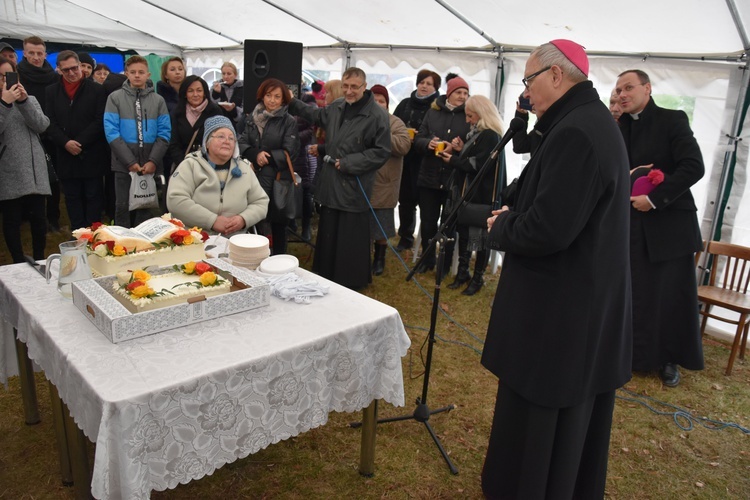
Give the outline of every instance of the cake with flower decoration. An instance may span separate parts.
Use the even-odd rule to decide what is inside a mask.
[[[231,291],[231,280],[223,278],[221,274],[213,267],[205,262],[195,262],[191,261],[185,264],[173,266],[172,271],[168,270],[160,274],[151,274],[145,270],[123,271],[117,273],[117,279],[112,285],[115,298],[127,308],[131,313],[137,313],[184,303],[193,299],[201,299],[223,294]]]
[[[83,228],[73,231],[74,238],[87,240],[88,261],[94,275],[105,276],[117,274],[118,272],[156,266],[160,267],[192,261],[198,261],[205,258],[204,241],[208,238],[208,234],[200,228],[186,228],[182,222],[166,214],[163,216],[150,219],[132,229],[118,226],[110,226],[96,223],[89,228]]]

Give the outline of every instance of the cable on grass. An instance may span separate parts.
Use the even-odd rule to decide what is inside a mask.
[[[735,428],[746,434],[750,434],[750,430],[743,427],[736,423],[716,421],[705,417],[696,417],[686,410],[670,403],[664,402],[652,397],[636,393],[624,388],[620,388],[618,390],[632,397],[627,397],[616,395],[616,398],[641,405],[657,415],[671,415],[676,425],[681,429],[687,431],[691,431],[695,424],[707,429],[716,431],[728,428]],[[673,411],[664,411],[656,409],[644,400],[672,409]]]
[[[385,240],[388,247],[401,263],[407,274],[410,270],[408,265],[392,245],[385,231],[377,217],[374,210],[358,176],[357,181],[367,203],[373,217]],[[447,313],[442,307],[437,307],[441,314],[452,323],[482,345],[484,344],[484,341]],[[412,280],[420,291],[432,302],[434,298],[413,276]],[[475,348],[469,344],[458,341],[447,340],[443,340],[444,342],[453,343],[461,346],[465,346],[470,348],[481,355],[481,351]],[[424,359],[421,360],[424,366]],[[420,350],[420,358],[421,356],[421,348]]]

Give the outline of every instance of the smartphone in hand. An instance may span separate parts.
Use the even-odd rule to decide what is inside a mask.
[[[18,79],[18,73],[14,72],[6,72],[5,76],[6,84],[6,89],[10,90],[14,85],[18,84],[19,80]]]
[[[529,99],[524,97],[522,93],[519,97],[519,106],[520,108],[525,110],[530,111],[532,110],[532,106]]]

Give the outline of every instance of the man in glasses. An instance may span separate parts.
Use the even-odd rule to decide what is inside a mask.
[[[344,96],[324,108],[314,108],[295,98],[289,105],[289,112],[326,129],[326,144],[317,146],[317,152],[320,159],[315,185],[315,200],[321,205],[313,272],[354,290],[366,287],[371,280],[369,218],[368,200],[371,194],[376,172],[389,159],[391,151],[390,125],[387,112],[378,106],[370,90],[366,90],[366,75],[361,69],[353,67],[346,70],[342,76],[342,88]]]
[[[92,223],[101,221],[103,197],[103,175],[108,164],[108,152],[103,126],[103,116],[106,99],[104,88],[92,80],[84,78],[78,54],[69,50],[63,50],[57,56],[57,70],[62,76],[59,82],[46,88],[46,114],[50,120],[47,136],[55,146],[56,169],[65,197],[66,205],[72,228],[89,227]]]
[[[659,108],[651,97],[652,88],[649,76],[641,70],[628,70],[619,75],[615,91],[619,97],[622,114],[619,121],[629,158],[629,168],[634,170],[632,176],[646,175],[650,169],[660,169],[664,174],[664,181],[649,193],[631,197],[631,236],[630,253],[633,287],[633,371],[658,371],[663,383],[669,387],[677,386],[681,378],[678,365],[691,370],[704,369],[704,362],[697,310],[698,306],[694,254],[702,248],[702,239],[696,213],[697,209],[690,188],[705,175],[702,155],[684,112]]]
[[[19,79],[25,88],[28,94],[34,96],[41,106],[42,110],[46,110],[46,87],[58,81],[59,76],[51,65],[46,59],[46,44],[39,36],[30,36],[23,40],[23,58],[18,64]],[[52,232],[59,232],[60,228],[59,222],[60,216],[60,187],[54,167],[55,160],[54,151],[55,147],[44,133],[40,139],[48,157],[48,172],[51,194],[46,200],[46,206],[48,230]]]
[[[569,40],[554,40],[533,50],[525,66],[525,93],[538,118],[533,132],[539,136],[539,143],[519,179],[514,207],[502,206],[488,221],[490,247],[506,252],[483,352],[482,364],[499,378],[497,401],[482,478],[483,491],[488,498],[602,498],[604,494],[610,433],[616,390],[631,378],[631,296],[628,251],[628,198],[630,190],[626,151],[615,121],[588,79],[589,62],[582,46]]]

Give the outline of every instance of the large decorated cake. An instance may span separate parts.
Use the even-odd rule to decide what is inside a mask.
[[[199,228],[186,228],[181,221],[171,218],[170,213],[160,217],[152,218],[133,228],[95,224],[88,228],[82,228],[72,232],[74,237],[87,240],[88,261],[93,274],[97,276],[108,276],[123,271],[180,264],[191,261],[199,261],[206,257],[203,244],[208,237],[207,233]]]
[[[133,271],[124,271],[117,273],[117,279],[112,285],[115,298],[127,308],[132,314],[185,303],[191,299],[206,298],[230,292],[231,288],[231,281],[222,277],[216,269],[204,262],[196,263],[192,261],[180,266],[175,265],[172,270],[153,275],[141,269]]]

